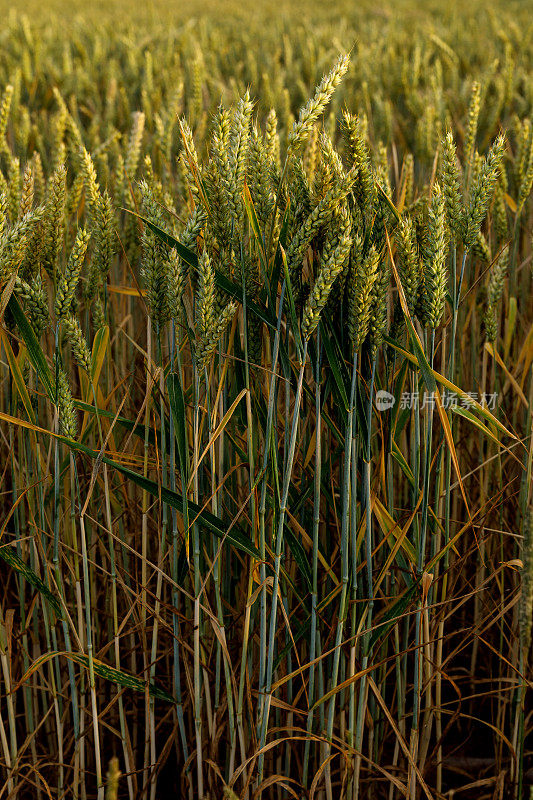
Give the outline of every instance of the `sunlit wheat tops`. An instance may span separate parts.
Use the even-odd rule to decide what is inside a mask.
[[[294,149],[302,145],[309,135],[315,122],[322,113],[332,97],[334,91],[348,70],[349,62],[349,56],[343,54],[338,60],[317,87],[313,97],[301,110],[298,119],[295,123],[289,135],[289,147]]]
[[[227,0],[204,15],[203,3],[85,4],[55,0],[62,20],[28,0],[26,17],[12,3],[0,26],[0,540],[0,796],[10,798],[97,800],[234,799],[385,800],[459,797],[528,800],[532,773],[531,648],[533,585],[531,478],[533,473],[532,274],[533,157],[531,24],[526,3],[457,4],[452,15],[436,3],[367,4],[306,0],[281,10],[272,0],[256,3],[245,24],[237,0]]]

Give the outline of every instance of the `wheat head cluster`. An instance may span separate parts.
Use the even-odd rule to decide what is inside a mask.
[[[46,17],[35,7],[5,9],[0,29],[0,798],[255,800],[349,800],[475,798],[526,800],[533,796],[532,633],[533,597],[533,194],[533,25],[526,3],[418,4],[415,0],[329,7],[311,0],[281,10],[264,0],[250,17],[232,0],[173,8],[162,0],[136,11],[118,0],[107,8],[66,8],[60,0]]]

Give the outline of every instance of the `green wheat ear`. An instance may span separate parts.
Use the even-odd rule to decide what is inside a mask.
[[[350,60],[347,55],[341,55],[332,68],[322,79],[320,83],[316,88],[314,95],[300,111],[298,119],[295,123],[289,135],[288,144],[289,149],[295,149],[301,146],[310,134],[316,121],[329,102],[335,90],[348,70]]]
[[[57,382],[56,387],[56,392],[59,422],[62,434],[68,438],[76,440],[77,435],[77,423],[76,414],[71,391],[66,374],[61,366],[56,363]]]
[[[91,352],[82,331],[78,320],[74,315],[69,314],[62,319],[63,330],[70,345],[75,359],[78,364],[86,373],[90,375],[91,369]]]
[[[416,305],[420,273],[419,257],[415,231],[414,226],[410,218],[406,217],[402,217],[399,222],[396,234],[396,240],[399,259],[399,273],[407,304],[410,313],[413,314]]]
[[[198,267],[198,285],[196,305],[197,310],[198,328],[201,337],[206,338],[215,321],[215,272],[210,258],[205,250],[204,250],[200,257]]]
[[[521,168],[521,178],[519,188],[517,205],[518,209],[517,213],[520,215],[527,200],[530,195],[533,184],[533,137],[530,138],[529,149],[525,152]]]
[[[115,212],[112,200],[107,190],[99,198],[95,216],[93,234],[95,245],[90,266],[90,276],[87,286],[86,295],[89,299],[93,299],[106,282],[116,248]]]
[[[86,252],[89,244],[90,236],[89,232],[84,229],[80,229],[77,234],[75,242],[73,247],[64,273],[61,277],[57,289],[55,303],[55,314],[59,320],[69,312],[79,280]]]
[[[81,154],[83,169],[85,176],[86,193],[90,217],[93,218],[97,212],[100,200],[100,188],[97,177],[96,171],[92,157],[86,149],[82,146]]]
[[[313,210],[297,231],[292,240],[287,251],[287,260],[291,273],[295,275],[299,274],[305,253],[311,241],[322,227],[326,225],[340,203],[348,195],[356,177],[356,173],[352,169],[343,179],[335,183]]]
[[[440,176],[441,181],[446,203],[447,220],[452,239],[457,240],[462,238],[463,232],[463,220],[462,197],[460,175],[455,145],[453,139],[452,133],[448,132],[442,145]]]
[[[3,246],[3,237],[9,221],[8,216],[8,197],[6,191],[0,191],[0,242]]]
[[[492,260],[492,256],[490,246],[481,229],[478,233],[472,248],[473,253],[478,259],[486,264],[490,264]]]
[[[372,359],[376,357],[378,349],[382,346],[387,322],[387,300],[390,277],[390,267],[388,259],[382,259],[376,280],[373,285],[371,304],[369,329],[368,336]]]
[[[9,209],[11,222],[15,222],[18,218],[22,191],[22,185],[20,169],[20,160],[15,157],[10,157],[8,167],[9,198],[10,202]]]
[[[199,186],[200,176],[200,167],[199,160],[190,126],[183,117],[179,122],[183,146],[183,150],[180,158],[180,162],[185,173],[187,182],[187,187],[196,203],[200,203],[200,190]]]
[[[50,276],[55,280],[62,248],[65,228],[66,180],[66,169],[64,165],[60,165],[52,174],[48,183],[44,222],[44,241],[43,248],[44,252],[43,265]]]
[[[10,109],[14,90],[13,85],[8,84],[4,91],[0,105],[0,152],[9,153],[6,141],[6,134]]]
[[[32,210],[34,198],[34,180],[33,171],[31,165],[27,164],[24,171],[23,178],[23,182],[20,202],[19,219]]]
[[[404,208],[409,209],[413,203],[414,195],[414,156],[409,152],[405,157],[400,182],[403,188],[404,200]]]
[[[476,179],[472,182],[468,207],[464,215],[462,224],[463,234],[463,242],[465,250],[469,250],[474,244],[478,234],[480,226],[484,219],[501,171],[505,147],[505,137],[500,135],[483,161]]]
[[[231,149],[230,166],[231,170],[230,183],[230,189],[235,207],[240,208],[242,204],[242,193],[246,171],[250,139],[250,129],[253,104],[250,99],[249,90],[239,101],[231,129]]]
[[[176,320],[179,316],[181,311],[181,304],[185,286],[186,273],[185,264],[174,249],[169,252],[167,275],[168,297],[168,305],[171,317]]]
[[[216,349],[219,342],[224,332],[234,317],[237,310],[237,304],[231,301],[220,313],[217,318],[213,320],[209,327],[205,331],[197,348],[196,355],[198,367],[201,370],[207,366]]]
[[[129,180],[133,181],[138,168],[145,123],[145,114],[142,112],[136,112],[133,119],[133,123],[128,143],[124,164],[126,174]]]
[[[371,215],[376,198],[376,189],[370,154],[366,139],[366,126],[363,119],[344,110],[343,115],[343,130],[348,149],[352,162],[352,169],[356,175],[354,192],[362,212],[367,217]]]
[[[43,218],[44,210],[41,206],[26,214],[11,227],[7,227],[7,209],[9,204],[7,198],[1,201],[0,218],[3,214],[3,235],[0,244],[0,277],[10,277],[21,266],[27,253],[30,242],[36,228]]]
[[[498,244],[506,240],[509,233],[509,229],[507,217],[507,208],[505,198],[505,190],[500,179],[497,184],[495,193],[495,197],[493,213],[494,227]]]
[[[444,311],[447,281],[447,271],[446,267],[447,249],[445,198],[439,184],[435,184],[431,201],[428,212],[427,254],[424,260],[423,315],[425,324],[434,329],[438,327]]]
[[[197,250],[198,248],[198,240],[207,221],[207,215],[202,206],[197,206],[189,217],[180,237],[181,242],[190,249]]]
[[[151,317],[160,329],[170,318],[171,312],[169,305],[169,256],[168,247],[146,225],[143,231],[142,242],[141,277],[145,288]],[[147,218],[159,227],[165,229],[165,222],[161,206],[156,200],[150,186],[143,180],[139,185]]]
[[[484,327],[487,340],[492,343],[496,341],[498,333],[498,321],[496,315],[497,308],[500,300],[503,294],[504,284],[508,269],[509,256],[507,250],[499,256],[492,268],[487,289],[487,301],[484,313],[483,320]]]
[[[334,218],[322,255],[322,261],[317,279],[312,289],[303,311],[302,332],[303,339],[309,339],[318,325],[322,311],[326,304],[335,282],[342,271],[350,252],[352,241],[350,236],[351,220],[347,206],[345,202],[340,205],[338,214]]]
[[[278,122],[275,109],[271,109],[268,114],[266,122],[265,137],[265,143],[267,152],[270,159],[276,169],[279,170],[281,166],[280,149],[280,139],[277,130]]]
[[[17,276],[15,282],[15,292],[26,304],[34,331],[38,337],[48,324],[50,320],[47,295],[41,281],[40,277],[35,278],[29,282]]]
[[[481,88],[479,82],[474,82],[472,86],[470,100],[464,148],[464,162],[467,175],[469,171],[473,155],[478,126],[478,122],[481,104]]]
[[[378,279],[379,266],[382,258],[373,244],[366,257],[362,257],[359,247],[355,248],[351,254],[350,271],[348,281],[348,329],[354,350],[359,351],[368,334],[371,318],[373,293],[375,284]]]

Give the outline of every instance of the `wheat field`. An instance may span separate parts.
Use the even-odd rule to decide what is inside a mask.
[[[529,800],[533,795],[532,625],[533,621],[533,79],[533,25],[530,2],[419,3],[414,0],[327,4],[306,0],[282,7],[265,0],[248,9],[235,1],[66,4],[1,2],[0,58],[0,799],[191,800],[398,800]]]

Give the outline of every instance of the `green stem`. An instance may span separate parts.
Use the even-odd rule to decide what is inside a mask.
[[[273,669],[274,649],[276,629],[277,605],[281,559],[285,518],[297,436],[303,381],[307,357],[307,349],[308,343],[305,339],[297,387],[290,440],[284,472],[282,491],[279,510],[276,537],[276,546],[274,568],[274,577],[272,591],[272,601],[269,630],[269,642],[266,673],[265,691],[266,699],[261,722],[261,728],[259,745],[260,751],[264,748],[267,733],[269,712],[272,698],[271,693]],[[261,751],[258,760],[258,783],[262,781],[264,762],[264,755]]]

